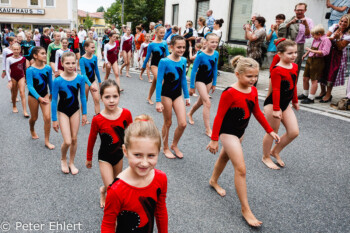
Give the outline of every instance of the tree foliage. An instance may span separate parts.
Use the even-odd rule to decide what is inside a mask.
[[[101,6],[95,11],[98,12],[105,12],[105,10],[103,6]]]
[[[87,12],[87,15],[84,21],[84,28],[88,30],[92,27],[93,23],[93,20],[92,22],[91,18]]]
[[[147,28],[150,22],[158,22],[159,19],[163,19],[164,13],[164,0],[124,0],[124,25],[127,21],[132,23],[132,29],[134,30],[137,25],[141,24],[145,24],[146,28]],[[118,21],[118,25],[122,26],[121,25],[121,0],[116,0],[116,2],[112,4],[110,8],[108,8],[105,14],[105,19],[110,18],[111,16],[118,17],[119,15]],[[106,16],[107,11],[111,13]],[[119,5],[117,7],[112,5]],[[112,19],[115,20],[117,19]]]
[[[122,7],[121,2],[120,0],[117,0],[113,3],[112,3],[110,7],[105,11],[104,16],[105,21],[109,24],[121,25],[121,11]]]

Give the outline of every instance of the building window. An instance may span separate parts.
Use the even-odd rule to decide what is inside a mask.
[[[28,0],[28,5],[32,7],[39,7],[40,5],[40,4],[39,0]]]
[[[172,21],[172,25],[178,25],[178,21],[179,9],[179,4],[175,4],[174,6],[173,4],[173,14]]]
[[[10,5],[10,0],[0,0],[0,4],[3,5]]]
[[[44,0],[44,1],[45,6],[43,7],[55,7],[55,0]]]
[[[206,14],[209,9],[209,5],[210,1],[208,0],[198,0],[197,3],[196,19],[195,24],[197,28],[197,22],[199,17],[203,17],[205,18],[207,17]]]
[[[245,36],[245,32],[243,29],[243,25],[248,23],[251,19],[252,11],[252,6],[253,0],[232,0],[231,14],[230,18],[229,39],[229,41],[241,41],[241,42],[245,41],[244,34]]]

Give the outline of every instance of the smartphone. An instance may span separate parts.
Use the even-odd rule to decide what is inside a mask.
[[[296,23],[302,23],[304,21],[302,20],[296,20]]]

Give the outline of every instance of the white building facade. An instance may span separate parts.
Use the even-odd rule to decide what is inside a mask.
[[[266,19],[266,25],[267,31],[271,26],[271,24],[275,23],[275,16],[278,14],[284,14],[287,19],[295,15],[294,10],[295,5],[300,2],[305,2],[308,6],[306,16],[312,19],[315,25],[322,24],[327,28],[327,21],[325,18],[325,14],[330,10],[326,8],[326,0],[243,0],[165,0],[165,22],[181,27],[182,31],[185,29],[186,20],[192,20],[196,24],[197,19],[201,16],[206,17],[206,13],[209,9],[213,10],[213,16],[216,20],[222,18],[224,23],[221,29],[223,32],[222,40],[228,42],[241,44],[245,44],[243,26],[245,24],[250,20],[253,13],[258,13]]]

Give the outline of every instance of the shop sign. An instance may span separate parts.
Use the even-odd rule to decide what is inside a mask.
[[[0,7],[0,13],[18,14],[30,14],[39,15],[43,15],[45,14],[45,10],[43,9],[38,9],[20,8],[10,8]]]

